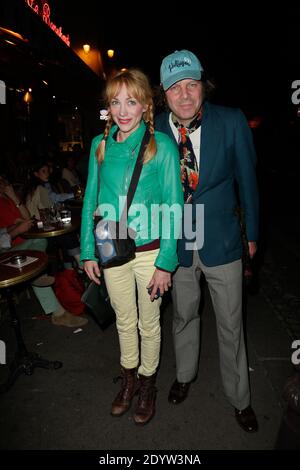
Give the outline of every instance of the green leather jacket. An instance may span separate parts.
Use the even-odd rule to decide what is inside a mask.
[[[183,193],[180,178],[179,156],[177,147],[167,135],[155,131],[155,137],[157,145],[157,153],[151,161],[144,165],[140,177],[128,217],[128,226],[134,229],[137,234],[135,240],[136,246],[141,246],[147,244],[160,237],[160,249],[155,262],[155,266],[170,272],[174,271],[178,263],[176,249],[181,227],[183,200]],[[90,154],[88,178],[82,213],[81,238],[81,260],[96,260],[93,227],[93,215],[96,209],[104,219],[119,220],[141,143],[145,130],[145,125],[143,121],[138,129],[133,132],[124,142],[117,142],[113,137],[118,127],[113,126],[107,141],[104,160],[100,167],[100,190],[98,195],[98,170],[99,166],[95,154],[96,150],[103,136],[102,134],[93,139]]]

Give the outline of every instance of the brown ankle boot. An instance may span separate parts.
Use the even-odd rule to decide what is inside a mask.
[[[147,424],[154,415],[155,411],[156,388],[155,387],[156,374],[148,377],[139,374],[139,398],[137,406],[133,417],[136,424],[140,424],[143,425]]]
[[[129,408],[133,397],[136,392],[137,388],[137,379],[136,374],[137,368],[128,369],[121,367],[122,380],[122,384],[121,389],[112,404],[111,415],[116,417],[120,416],[126,412]]]

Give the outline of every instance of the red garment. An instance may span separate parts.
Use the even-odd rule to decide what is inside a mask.
[[[85,309],[85,304],[81,301],[81,297],[85,291],[85,287],[83,282],[75,271],[71,269],[64,269],[64,270],[55,274],[55,281],[54,290],[57,297],[62,306],[67,310],[74,315],[79,315],[84,313]]]
[[[24,219],[19,209],[11,199],[7,197],[0,195],[0,228],[5,228],[15,224],[16,219]],[[24,239],[18,236],[12,241],[12,245],[14,246],[24,242]]]

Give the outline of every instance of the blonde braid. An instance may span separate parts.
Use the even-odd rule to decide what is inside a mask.
[[[145,164],[149,162],[149,161],[153,159],[157,151],[157,147],[155,138],[154,133],[154,113],[153,106],[151,103],[147,111],[147,118],[145,115],[145,120],[148,124],[149,131],[151,136],[143,157],[143,164]]]
[[[113,121],[109,113],[105,129],[104,130],[103,134],[103,138],[98,146],[98,147],[96,151],[96,156],[99,164],[100,163],[104,160],[104,158],[106,143]]]

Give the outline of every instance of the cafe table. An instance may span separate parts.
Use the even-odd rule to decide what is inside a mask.
[[[15,306],[13,295],[13,287],[30,280],[38,276],[46,268],[48,261],[47,255],[43,252],[35,250],[14,250],[16,251],[2,253],[0,256],[0,289],[4,292],[8,305],[11,324],[15,334],[17,344],[17,348],[14,359],[9,366],[10,371],[7,381],[0,385],[0,392],[5,392],[12,386],[17,378],[23,373],[26,375],[32,375],[36,367],[48,369],[58,369],[62,367],[62,362],[58,361],[51,361],[41,358],[38,354],[28,351],[24,341],[18,315]],[[18,265],[12,265],[12,259],[18,255],[25,256],[26,260]],[[31,260],[33,261],[25,265],[25,263]]]
[[[54,222],[43,228],[33,227],[28,231],[21,235],[24,238],[29,239],[44,238],[48,238],[60,236],[72,232],[76,230],[80,227],[80,216],[76,215],[77,214],[72,213],[71,218],[71,223],[67,224],[63,224],[60,222]]]

